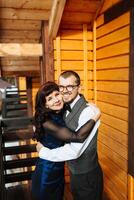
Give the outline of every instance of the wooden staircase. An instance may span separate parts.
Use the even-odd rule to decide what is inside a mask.
[[[2,108],[2,114],[0,132],[0,140],[1,156],[0,165],[1,185],[0,190],[1,200],[6,200],[10,199],[13,194],[13,189],[17,191],[18,189],[22,191],[26,188],[22,185],[27,181],[27,183],[31,178],[32,170],[33,170],[32,166],[34,166],[37,159],[37,157],[32,157],[30,153],[36,152],[35,144],[31,144],[31,140],[33,136],[32,117],[28,116],[27,94],[26,91],[13,91],[8,90],[6,93]],[[16,187],[7,187],[5,186],[10,183],[17,183]],[[6,156],[10,156],[12,159],[8,160]]]

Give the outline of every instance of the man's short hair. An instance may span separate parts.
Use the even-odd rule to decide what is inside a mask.
[[[62,77],[66,79],[67,78],[71,76],[74,76],[76,79],[76,84],[79,85],[80,85],[80,78],[78,74],[74,71],[70,70],[69,70],[62,72],[60,75],[60,77]]]

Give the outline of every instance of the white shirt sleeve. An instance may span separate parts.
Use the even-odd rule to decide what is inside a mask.
[[[56,162],[66,161],[69,160],[76,159],[81,156],[81,155],[85,150],[89,144],[96,133],[97,130],[100,124],[100,121],[97,121],[95,126],[92,131],[92,132],[83,143],[69,143],[64,145],[64,146],[53,149],[49,149],[49,148],[43,146],[39,152],[39,156],[40,158]]]
[[[83,143],[69,143],[64,145],[64,146],[53,149],[50,149],[46,147],[42,147],[39,153],[39,157],[43,159],[44,159],[57,162],[65,161],[69,160],[76,159],[81,156],[81,155],[85,150],[89,144],[96,133],[98,128],[100,124],[100,120],[98,120],[95,125],[91,133]],[[96,106],[92,105],[91,107],[90,105],[84,109],[81,114],[78,123],[78,128],[75,130],[77,130],[88,121],[93,117],[91,116],[93,116],[99,112],[99,110]]]

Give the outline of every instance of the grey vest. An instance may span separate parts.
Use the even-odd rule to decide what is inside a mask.
[[[78,159],[72,160],[67,162],[70,170],[72,173],[73,174],[79,174],[86,173],[93,170],[94,169],[98,166],[97,146],[97,135],[96,133],[94,137],[92,140],[85,151],[84,152]],[[82,95],[81,98],[77,101],[72,110],[67,116],[66,118],[64,115],[64,119],[67,125],[67,127],[74,131],[77,128],[78,124],[79,117],[84,108],[85,108],[88,106],[86,101],[84,97]]]

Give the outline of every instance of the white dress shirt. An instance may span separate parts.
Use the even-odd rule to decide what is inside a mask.
[[[69,160],[76,159],[81,156],[81,155],[85,150],[89,144],[96,133],[98,128],[100,124],[100,120],[98,120],[95,125],[91,133],[86,139],[83,143],[78,143],[74,142],[68,143],[63,146],[54,149],[50,149],[48,148],[43,146],[39,152],[39,156],[40,158],[56,162],[60,162]],[[88,106],[81,112],[78,122],[78,126],[76,130],[76,131],[83,125],[88,121],[94,116],[98,114],[100,111],[95,105],[91,103],[87,103]],[[80,98],[78,94],[77,99],[73,100],[76,102],[72,102],[71,107],[71,109],[79,98]]]

